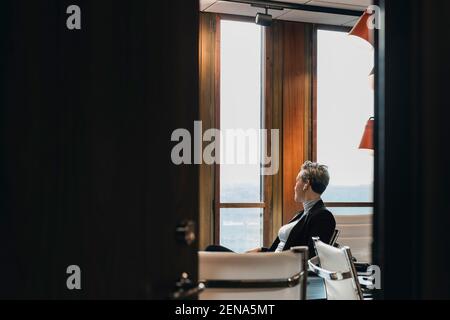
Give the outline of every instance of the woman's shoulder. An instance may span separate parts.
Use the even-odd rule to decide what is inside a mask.
[[[327,207],[323,206],[323,207],[318,208],[312,212],[311,213],[312,217],[316,218],[325,219],[330,219],[335,220],[334,216],[332,213]]]

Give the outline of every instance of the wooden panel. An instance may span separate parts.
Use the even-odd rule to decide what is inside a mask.
[[[216,40],[216,32],[217,18],[215,14],[204,13],[200,13],[199,61],[200,85],[200,119],[202,123],[204,131],[215,127],[216,80],[216,57],[217,53]],[[202,249],[214,242],[213,236],[214,232],[214,195],[215,185],[214,176],[215,166],[201,164],[199,171],[199,178],[200,182],[199,191],[199,248]]]
[[[306,117],[309,112],[311,95],[310,91],[311,85],[311,74],[307,56],[310,54],[308,50],[307,40],[307,36],[309,28],[305,24],[288,22],[283,24],[283,34],[282,36],[284,49],[283,54],[283,151],[284,155],[283,162],[283,223],[287,223],[297,212],[302,209],[301,205],[294,202],[294,187],[296,182],[296,178],[302,164],[306,160],[308,141],[308,129]]]
[[[265,128],[279,130],[281,140],[282,139],[283,127],[283,98],[282,94],[283,90],[283,41],[282,37],[283,27],[283,23],[275,21],[271,28],[266,28],[265,33],[265,68],[264,73],[265,85],[264,83],[265,91],[264,107],[265,115]],[[279,157],[280,164],[278,174],[265,177],[265,200],[267,204],[264,216],[264,246],[270,246],[274,239],[278,236],[278,232],[283,223],[283,149],[282,140],[279,143],[280,152]],[[272,144],[268,144],[267,150],[270,150]]]
[[[263,59],[263,64],[264,68],[263,71],[264,77],[263,86],[264,90],[263,101],[263,109],[264,129],[272,129],[273,105],[272,93],[273,83],[273,36],[272,32],[273,28],[265,28],[263,35],[264,42]],[[264,200],[266,204],[266,208],[264,209],[263,220],[263,246],[269,247],[273,238],[273,181],[273,176],[264,176]],[[267,155],[267,150],[271,150],[272,141],[268,140],[264,151]]]
[[[294,202],[294,190],[295,180],[301,165],[305,159],[312,159],[312,149],[308,147],[312,144],[312,120],[311,101],[312,97],[311,72],[312,45],[310,39],[312,32],[311,26],[305,24],[280,21],[274,21],[272,28],[266,30],[266,67],[265,80],[266,92],[265,96],[266,120],[266,127],[280,130],[281,143],[280,148],[280,169],[278,174],[265,180],[272,182],[271,191],[266,190],[266,197],[271,196],[269,206],[269,214],[264,222],[270,223],[271,230],[265,230],[265,241],[271,241],[276,237],[280,227],[292,218],[296,212],[302,207]]]
[[[215,93],[214,118],[215,128],[220,130],[221,126],[220,107],[220,103],[221,69],[220,41],[221,37],[221,23],[220,25],[221,17],[216,14],[215,46],[215,88]],[[220,178],[220,164],[216,164],[214,172],[214,234],[213,238],[215,244],[218,245],[220,244]],[[220,150],[220,143],[221,143],[220,139],[216,146],[217,150]]]
[[[272,177],[272,240],[276,238],[279,230],[283,224],[283,178],[284,174],[283,165],[284,154],[282,141],[283,137],[283,98],[282,100],[283,83],[282,79],[283,73],[283,69],[282,58],[284,49],[282,45],[282,22],[274,24],[273,29],[273,43],[272,90],[272,129],[280,129],[280,166],[278,174]]]

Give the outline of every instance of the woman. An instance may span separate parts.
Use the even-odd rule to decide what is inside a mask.
[[[281,228],[277,238],[270,248],[257,248],[246,253],[267,252],[280,252],[288,250],[293,247],[302,246],[308,246],[310,258],[316,255],[312,238],[319,237],[323,242],[327,243],[330,241],[336,226],[335,220],[331,212],[327,210],[321,198],[327,187],[330,179],[327,166],[307,161],[303,165],[296,179],[295,192],[295,201],[299,203],[303,203],[304,210],[300,212],[286,225]],[[232,250],[219,246],[209,246],[205,251],[214,251],[229,252]]]

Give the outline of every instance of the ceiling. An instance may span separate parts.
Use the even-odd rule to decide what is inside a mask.
[[[283,10],[269,10],[269,14],[273,15],[273,19],[302,22],[314,23],[331,25],[346,26],[352,27],[358,19],[358,17],[333,14],[285,9]],[[247,16],[255,16],[259,12],[264,12],[264,8],[258,8],[252,7],[248,4],[244,4],[218,0],[200,0],[200,11]],[[365,10],[373,2],[370,0],[281,0],[273,0],[279,2],[286,2],[316,6],[337,8],[361,11]]]

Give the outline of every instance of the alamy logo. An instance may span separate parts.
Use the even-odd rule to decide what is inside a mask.
[[[171,157],[172,163],[176,165],[206,164],[209,165],[217,164],[228,165],[259,165],[261,169],[261,174],[267,176],[277,174],[279,169],[279,154],[280,150],[279,145],[279,129],[268,130],[264,129],[228,129],[222,131],[218,129],[212,129],[206,130],[203,134],[202,125],[202,121],[194,121],[194,138],[187,129],[176,129],[171,136],[171,141],[179,143],[172,148]],[[192,140],[194,140],[194,154],[192,160]],[[210,143],[202,150],[202,147],[204,142]],[[268,153],[270,148],[270,156]]]
[[[375,265],[372,265],[367,268],[366,272],[358,273],[358,278],[360,285],[369,290],[381,290],[382,288],[381,277],[381,270],[379,266]]]
[[[81,28],[81,10],[79,6],[75,5],[71,5],[67,8],[66,13],[71,15],[67,18],[66,25],[69,30],[75,30],[73,29],[80,30]]]
[[[72,266],[67,267],[66,273],[70,275],[67,279],[66,284],[67,288],[70,290],[81,290],[81,270],[79,266],[75,265],[70,265]]]
[[[367,286],[367,287],[370,291],[371,290],[377,289],[375,290],[381,290],[381,270],[379,266],[373,265],[369,267],[368,266],[367,272],[371,274],[370,275],[368,278],[368,280],[372,283]]]

